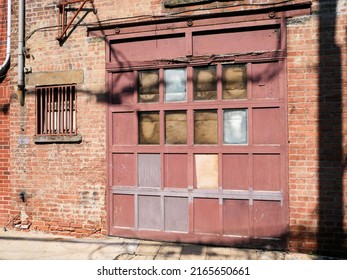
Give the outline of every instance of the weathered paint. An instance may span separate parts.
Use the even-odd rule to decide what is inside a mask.
[[[197,154],[199,155],[195,155],[195,159],[196,179],[196,187],[199,189],[218,189],[218,155],[205,155]]]
[[[270,21],[263,24],[257,22],[254,29],[250,24],[222,27],[211,26],[211,30],[176,28],[173,33],[161,30],[156,37],[149,31],[134,38],[135,32],[109,38],[108,61],[107,65],[110,97],[109,114],[109,141],[108,151],[118,162],[111,169],[127,166],[128,175],[113,171],[113,177],[129,182],[111,183],[109,187],[111,196],[128,195],[135,210],[127,212],[124,216],[133,215],[134,226],[129,228],[110,224],[109,233],[123,236],[195,242],[227,243],[271,238],[278,246],[286,233],[287,217],[287,191],[285,171],[286,133],[286,103],[284,82],[282,38],[279,33],[284,32],[281,21]],[[241,55],[242,35],[249,40]],[[114,199],[109,206],[112,214],[116,205]],[[276,211],[276,218],[270,219],[272,211]],[[205,67],[206,60],[212,62],[212,66]],[[209,97],[197,100],[197,95]],[[233,44],[234,40],[239,40],[240,45]],[[170,92],[170,97],[165,97],[165,92]],[[272,228],[264,231],[263,226]],[[262,38],[264,42],[256,44]],[[171,44],[176,48],[167,48]],[[239,60],[234,63],[235,56]]]

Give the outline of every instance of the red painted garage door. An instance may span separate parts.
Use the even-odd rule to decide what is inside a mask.
[[[108,110],[108,163],[109,169],[108,200],[109,234],[123,236],[189,242],[200,242],[220,244],[282,244],[287,232],[287,192],[286,153],[287,145],[284,59],[275,56],[282,44],[280,34],[283,30],[280,23],[255,27],[207,31],[182,30],[174,35],[129,38],[125,36],[118,40],[110,40],[108,79],[110,96]]]

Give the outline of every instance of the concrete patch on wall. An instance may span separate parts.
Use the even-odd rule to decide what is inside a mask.
[[[200,4],[204,3],[208,3],[215,2],[212,0],[165,0],[164,2],[164,6],[167,8],[175,7],[179,6],[188,5]]]
[[[305,24],[311,20],[312,18],[312,16],[310,15],[304,15],[306,16],[295,17],[287,19],[287,24],[289,25],[300,24],[298,25],[302,24]]]
[[[41,72],[31,73],[27,75],[26,76],[26,85],[31,86],[45,85],[66,84],[72,84],[74,83],[79,84],[83,83],[84,79],[84,74],[83,70],[68,70],[66,71],[59,71]]]

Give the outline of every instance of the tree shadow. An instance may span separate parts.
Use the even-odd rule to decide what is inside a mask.
[[[343,146],[343,107],[342,84],[342,73],[341,50],[335,41],[337,17],[336,19],[338,0],[319,0],[320,7],[318,12],[319,26],[319,126],[319,207],[318,211],[319,217],[319,225],[317,237],[317,253],[324,253],[336,255],[339,252],[346,256],[347,252],[344,242],[346,237],[343,226],[344,214],[344,182],[343,178],[345,169],[346,161]]]
[[[297,239],[317,240],[317,246],[316,253],[323,255],[347,256],[347,252],[345,243],[346,237],[344,230],[344,180],[343,178],[345,169],[346,159],[343,148],[343,118],[342,73],[341,48],[335,42],[337,14],[337,0],[319,0],[320,8],[318,12],[319,28],[319,95],[318,99],[319,113],[318,129],[319,135],[318,145],[319,163],[318,171],[319,181],[318,232],[313,232],[304,227],[300,227]],[[111,104],[120,104],[123,96],[117,95],[112,96],[112,92],[97,93],[89,91],[84,91],[85,94],[98,96],[96,102],[107,102]],[[120,69],[122,67],[131,69],[130,64],[123,58],[121,53],[116,53],[114,49],[111,49],[112,55],[119,65]],[[133,89],[125,87],[119,91],[125,95],[132,94]],[[270,69],[266,70],[268,79],[272,79],[277,74]],[[116,76],[112,82],[113,84],[117,84],[120,76]],[[283,233],[280,239],[287,239],[287,233]],[[240,243],[240,247],[248,245]],[[260,79],[256,76],[255,80]],[[103,28],[99,29],[103,32]]]

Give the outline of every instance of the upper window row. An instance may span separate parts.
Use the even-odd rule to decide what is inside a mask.
[[[241,99],[247,99],[247,82],[246,65],[222,65],[222,97],[224,100]],[[217,100],[217,86],[218,82],[216,65],[211,66],[195,67],[193,69],[193,96],[194,100]],[[177,68],[173,69],[164,69],[163,81],[164,87],[164,102],[178,102],[187,100],[187,77],[186,68]],[[159,102],[159,93],[160,79],[159,70],[148,70],[144,71],[139,71],[138,84],[139,82],[139,103],[154,103]]]

